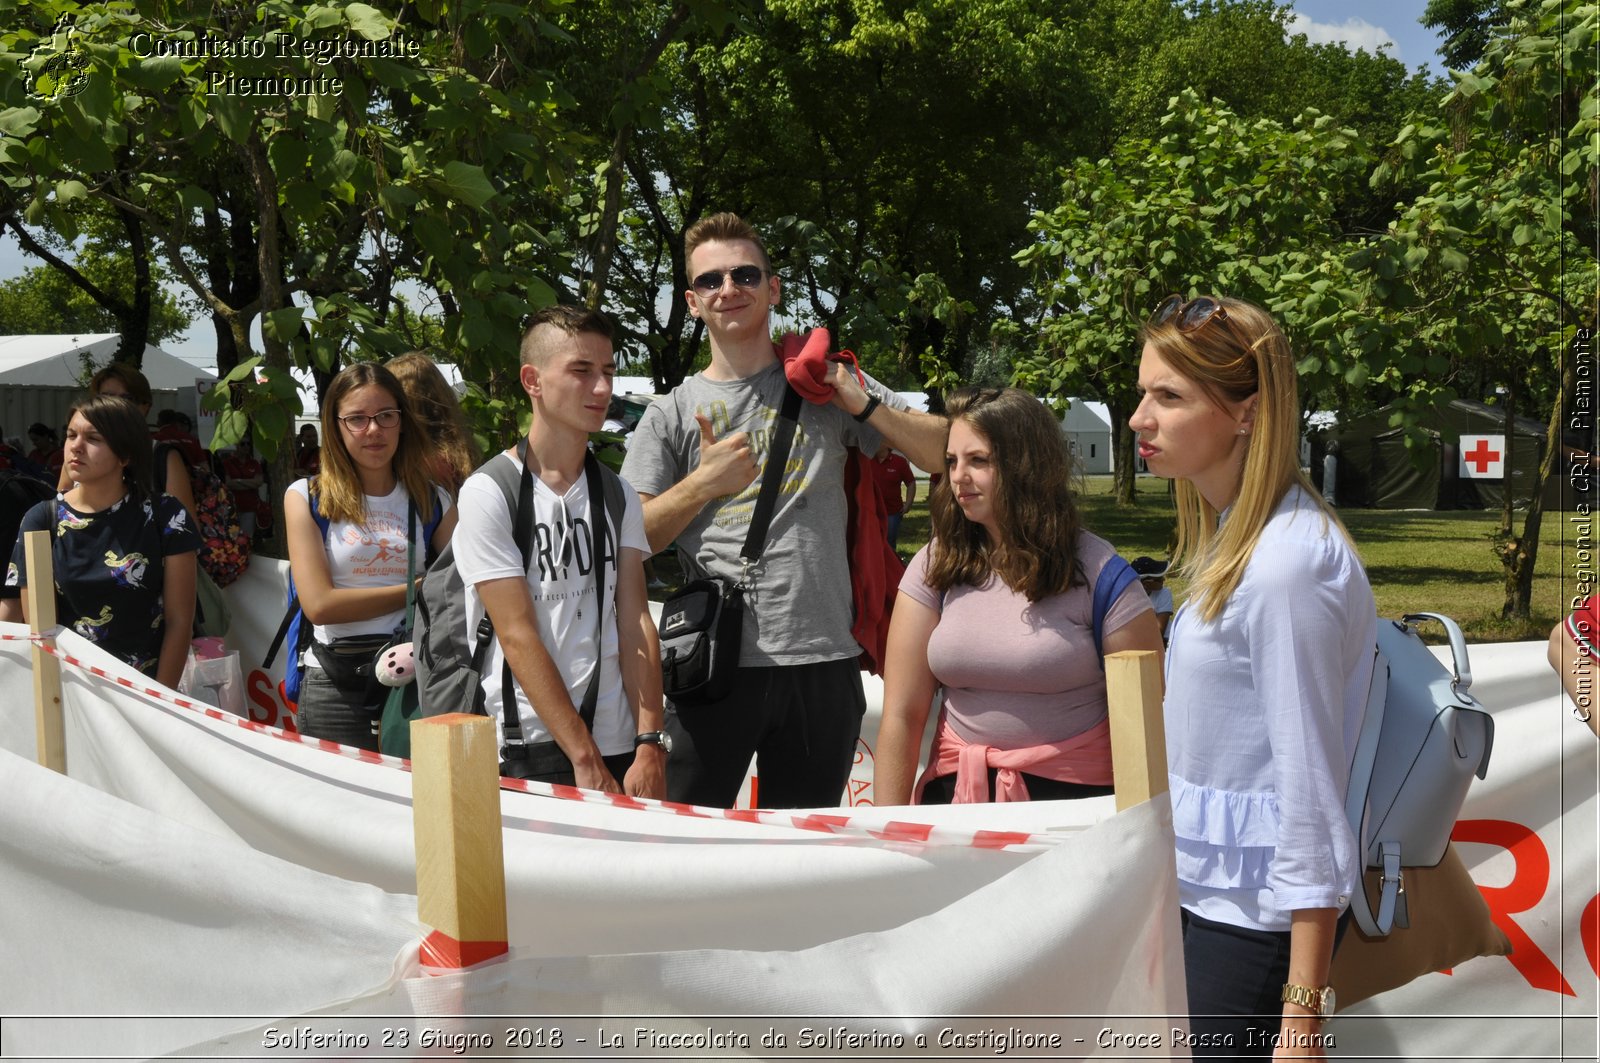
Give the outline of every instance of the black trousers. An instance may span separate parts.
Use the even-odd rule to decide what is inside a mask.
[[[668,701],[665,724],[674,744],[667,765],[667,793],[670,800],[720,808],[733,807],[753,756],[756,760],[759,788],[756,801],[762,808],[800,808],[838,805],[855,758],[866,703],[857,659],[850,658],[813,664],[740,668],[730,696],[716,703],[680,707]]]
[[[1281,991],[1287,980],[1290,956],[1290,932],[1246,928],[1211,920],[1182,909],[1181,918],[1193,1057],[1198,1058],[1244,1059],[1271,1057],[1281,1025],[1282,1006]],[[1350,919],[1348,909],[1336,924],[1335,947],[1341,941]]]

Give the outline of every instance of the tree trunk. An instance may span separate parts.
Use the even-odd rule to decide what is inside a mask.
[[[1519,551],[1522,561],[1513,578],[1508,574],[1508,599],[1504,616],[1525,619],[1531,618],[1532,588],[1542,523],[1543,501],[1547,485],[1561,466],[1563,424],[1565,412],[1576,385],[1576,372],[1574,360],[1569,354],[1562,357],[1561,385],[1555,398],[1548,423],[1544,454],[1540,464],[1536,485],[1525,520],[1521,540],[1524,548]]]
[[[1128,423],[1132,410],[1124,405],[1117,396],[1107,395],[1106,402],[1112,421],[1112,451],[1115,499],[1118,505],[1131,506],[1138,504],[1135,489],[1136,472],[1135,465],[1136,456],[1135,436]]]
[[[118,315],[120,338],[117,359],[128,364],[141,365],[145,347],[148,342],[153,295],[150,262],[150,250],[141,221],[130,212],[118,210],[128,237],[128,243],[134,271],[134,285],[131,305],[126,307],[126,312]]]
[[[596,234],[593,270],[584,302],[590,310],[602,309],[615,253],[626,154],[633,135],[633,126],[629,124],[619,129],[615,136],[607,170],[599,224]]]

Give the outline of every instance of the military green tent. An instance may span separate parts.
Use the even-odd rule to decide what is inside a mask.
[[[1406,447],[1404,428],[1390,425],[1392,406],[1341,423],[1323,436],[1314,450],[1312,468],[1320,487],[1322,459],[1330,443],[1337,443],[1336,499],[1339,506],[1391,509],[1471,509],[1498,508],[1503,502],[1506,481],[1459,477],[1459,442],[1461,435],[1506,434],[1504,410],[1475,401],[1459,399],[1425,410],[1419,423],[1428,440],[1418,452]],[[1517,505],[1525,505],[1532,496],[1545,443],[1546,426],[1531,418],[1515,417],[1509,480]],[[1560,508],[1562,476],[1557,475],[1547,487],[1545,503],[1548,508]]]

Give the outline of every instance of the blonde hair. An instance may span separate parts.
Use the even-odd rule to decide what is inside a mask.
[[[389,370],[378,364],[364,363],[347,366],[331,382],[321,404],[322,438],[320,473],[307,484],[318,511],[331,521],[365,525],[368,516],[360,477],[351,458],[338,419],[342,400],[358,388],[374,385],[388,392],[401,414],[397,448],[392,461],[392,469],[414,503],[421,522],[431,521],[436,500],[426,462],[432,449],[431,435],[417,417],[403,386]]]
[[[1151,346],[1172,371],[1192,381],[1213,403],[1241,402],[1254,395],[1257,399],[1251,435],[1247,437],[1239,489],[1225,522],[1218,527],[1218,513],[1188,479],[1176,482],[1177,542],[1172,559],[1188,579],[1191,599],[1202,620],[1215,621],[1237,588],[1267,521],[1293,485],[1298,484],[1346,539],[1348,535],[1336,514],[1328,507],[1299,465],[1300,410],[1296,367],[1288,342],[1269,314],[1253,304],[1230,298],[1215,298],[1225,312],[1190,331],[1179,332],[1174,319],[1162,324],[1148,323],[1139,330],[1142,343]]]
[[[422,351],[412,351],[393,358],[385,365],[401,384],[412,403],[416,416],[427,428],[437,455],[450,474],[445,485],[452,497],[456,496],[462,483],[480,465],[480,457],[459,402],[434,360]]]

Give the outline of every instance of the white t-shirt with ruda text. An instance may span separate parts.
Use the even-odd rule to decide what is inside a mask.
[[[631,752],[637,730],[633,713],[626,702],[618,660],[619,649],[615,599],[618,574],[619,547],[650,554],[638,492],[624,483],[625,503],[620,534],[607,521],[599,552],[607,564],[603,623],[596,619],[595,551],[590,530],[589,490],[582,476],[561,496],[538,478],[533,479],[534,522],[530,562],[525,573],[542,642],[564,678],[574,709],[579,708],[597,658],[602,666],[592,732],[602,756]],[[459,496],[459,522],[452,540],[455,563],[466,586],[468,645],[472,645],[484,611],[475,584],[525,574],[514,539],[512,509],[502,489],[482,471],[466,479]],[[502,668],[504,659],[497,634],[483,666],[485,710],[503,732]],[[524,740],[530,744],[550,739],[520,683],[514,683]],[[521,465],[515,455],[503,452],[493,460],[512,462],[520,477]]]
[[[332,585],[339,589],[388,587],[403,584],[407,577],[408,545],[413,534],[418,541],[412,566],[415,575],[420,576],[426,568],[426,544],[422,541],[424,521],[419,511],[414,534],[407,532],[409,497],[403,485],[398,484],[387,496],[365,496],[367,515],[365,523],[331,522],[324,540]],[[314,626],[314,640],[325,645],[340,637],[392,633],[403,623],[406,610],[402,607],[392,612],[358,621]],[[447,492],[435,488],[435,515],[448,511],[452,506]],[[307,478],[294,481],[288,489],[310,502]]]

